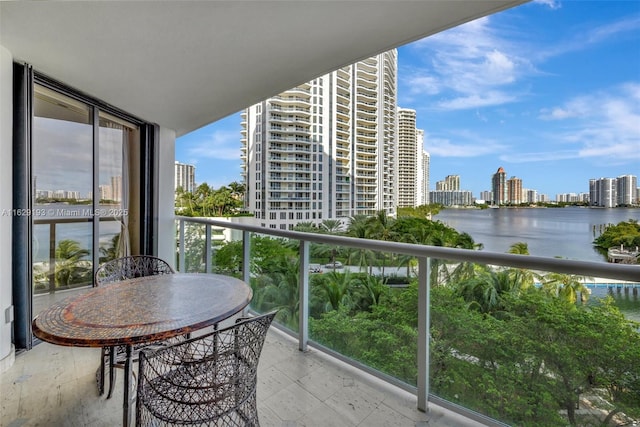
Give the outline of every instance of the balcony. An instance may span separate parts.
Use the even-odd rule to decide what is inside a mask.
[[[368,426],[383,425],[427,425],[429,420],[438,420],[438,425],[460,426],[472,424],[453,412],[432,405],[429,415],[418,411],[411,395],[324,354],[315,349],[300,353],[290,337],[273,329],[268,335],[259,365],[258,404],[261,425],[267,427],[302,425]],[[63,347],[41,342],[32,350],[17,357],[14,366],[8,371],[0,375],[0,426],[34,425],[110,427],[120,425],[122,415],[122,371],[118,372],[116,391],[110,400],[96,395],[95,372],[100,354],[100,349]]]
[[[560,366],[571,362],[579,351],[592,352],[594,347],[587,341],[566,339],[569,328],[579,328],[589,335],[589,327],[581,323],[571,327],[568,319],[555,321],[541,328],[549,328],[547,337],[556,336],[553,346],[529,336],[535,332],[525,326],[513,339],[514,348],[500,329],[501,322],[477,329],[465,327],[464,318],[478,315],[477,319],[487,319],[464,301],[460,307],[445,297],[451,276],[465,271],[470,279],[491,271],[498,277],[532,273],[534,277],[573,275],[606,278],[637,293],[640,286],[637,267],[550,258],[494,253],[445,247],[418,245],[269,229],[208,219],[178,218],[180,240],[178,258],[181,271],[224,272],[226,267],[208,262],[191,266],[189,252],[199,248],[194,260],[213,260],[215,247],[206,241],[195,242],[185,237],[190,227],[227,227],[242,233],[233,244],[243,259],[251,259],[250,263],[238,262],[230,271],[254,286],[254,300],[260,300],[262,287],[274,283],[284,293],[284,274],[277,273],[278,281],[268,278],[278,267],[274,257],[260,252],[267,241],[273,240],[278,248],[289,247],[294,257],[286,262],[296,280],[288,284],[287,299],[279,302],[277,306],[290,307],[278,323],[297,339],[299,349],[316,348],[401,389],[413,394],[413,401],[419,410],[444,407],[466,418],[487,425],[519,424],[519,417],[525,409],[544,413],[541,423],[531,425],[559,425],[568,415],[542,388],[559,385]],[[325,263],[317,256],[328,246],[346,266],[340,274],[348,273],[369,280],[378,277],[401,279],[399,284],[382,288],[401,296],[413,318],[407,325],[400,318],[340,313],[340,299],[333,308],[318,305],[318,294],[324,275],[309,275],[308,263]],[[575,400],[571,407],[580,426],[590,422],[602,422],[608,411],[592,403],[598,398],[584,375],[577,373],[580,385],[569,390]],[[537,350],[526,354],[525,342],[538,346],[541,352],[567,345],[567,351],[557,355],[560,359],[542,359]],[[619,350],[602,357],[606,367],[625,348],[636,346],[621,338]],[[621,371],[634,378],[640,358],[637,352]],[[533,302],[523,297],[511,301],[521,308]],[[355,208],[356,213],[371,214],[366,204]],[[640,344],[638,334],[627,329],[629,339]],[[516,379],[526,370],[529,380],[522,382]],[[363,265],[356,259],[366,253],[368,258]],[[268,258],[271,268],[256,265]],[[634,421],[619,414],[619,423]],[[455,373],[459,367],[466,373],[460,376]],[[379,347],[384,343],[390,346],[383,352]],[[255,248],[253,239],[263,239]],[[268,307],[252,307],[260,311]]]
[[[584,275],[607,278],[637,295],[639,287],[637,267],[492,253],[275,230],[211,219],[178,217],[178,265],[181,272],[223,272],[224,268],[211,262],[220,243],[213,232],[226,236],[251,263],[241,262],[230,272],[257,287],[258,272],[252,268],[260,257],[251,243],[254,238],[278,239],[278,245],[297,243],[298,279],[292,302],[298,309],[297,314],[281,321],[270,333],[260,366],[259,405],[263,425],[279,426],[294,422],[305,425],[417,425],[438,419],[437,425],[504,425],[508,418],[493,419],[479,413],[472,402],[458,400],[457,393],[446,394],[441,383],[442,365],[463,364],[469,367],[468,377],[452,379],[460,390],[490,399],[487,389],[496,379],[501,389],[510,384],[510,377],[494,377],[496,366],[479,363],[485,353],[502,344],[494,330],[464,330],[450,320],[459,320],[431,303],[442,288],[437,286],[442,270],[451,273],[461,267],[477,273],[489,265],[522,273],[526,270]],[[354,337],[344,340],[318,330],[311,295],[314,283],[308,271],[309,258],[323,245],[330,245],[340,254],[347,254],[346,249],[371,253],[365,269],[368,276],[407,277],[417,281],[418,287],[390,286],[397,293],[415,292],[415,324],[408,330],[397,323],[360,324],[359,328],[369,331],[368,347],[374,354],[381,330],[396,336],[407,334],[407,346],[371,362],[351,345]],[[94,382],[99,350],[62,347],[41,343],[32,350],[18,356],[13,367],[0,375],[0,399],[3,410],[0,425],[118,425],[121,413],[121,399],[117,395],[109,401],[97,396]],[[588,408],[589,399],[583,395],[577,402],[579,416],[604,418],[596,409]],[[399,260],[405,255],[417,262],[401,266],[378,264],[377,259]],[[538,383],[552,379],[555,374],[536,368]],[[442,343],[456,342],[467,347],[443,352]],[[354,274],[365,274],[353,261],[344,267]],[[70,292],[83,292],[83,288],[53,293],[48,297],[68,296]],[[534,409],[545,410],[551,402],[541,400]],[[411,368],[405,373],[393,369],[407,363]],[[500,363],[507,363],[518,355],[511,354]],[[512,390],[514,400],[520,397],[520,389]],[[366,213],[367,207],[358,207],[356,211]],[[634,421],[619,417],[618,423]],[[585,341],[585,351],[590,351],[590,343]],[[439,328],[442,324],[449,326],[445,332]],[[520,344],[522,336],[513,338]],[[616,360],[617,352],[608,359]],[[520,370],[525,365],[514,363]]]

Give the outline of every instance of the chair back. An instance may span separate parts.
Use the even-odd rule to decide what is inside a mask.
[[[111,260],[106,262],[99,267],[95,274],[94,286],[99,286],[126,279],[156,275],[176,273],[167,262],[154,256],[144,255],[132,255]]]
[[[259,426],[256,401],[257,367],[266,335],[276,311],[259,316],[240,320],[233,326],[154,351],[145,350],[140,353],[136,411],[136,426],[157,425],[158,420],[171,424],[194,425]]]

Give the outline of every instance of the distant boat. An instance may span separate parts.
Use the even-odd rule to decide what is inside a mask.
[[[489,208],[494,209],[499,209],[499,206],[495,205],[489,205]]]

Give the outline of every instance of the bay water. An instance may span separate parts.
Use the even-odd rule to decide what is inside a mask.
[[[444,209],[432,218],[440,221],[460,232],[465,232],[472,236],[475,242],[483,245],[483,251],[506,253],[514,243],[523,242],[527,244],[531,256],[555,257],[592,262],[607,262],[606,256],[593,247],[593,241],[604,229],[607,224],[616,224],[623,221],[635,220],[640,221],[640,209],[630,208],[593,208],[568,207],[564,208],[519,208],[479,209]],[[640,290],[619,291],[597,286],[591,289],[591,298],[595,299],[610,295],[615,299],[617,305],[627,318],[640,321]],[[638,266],[638,282],[640,282],[640,266]]]

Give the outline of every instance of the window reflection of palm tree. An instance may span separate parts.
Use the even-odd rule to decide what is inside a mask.
[[[90,250],[81,247],[79,242],[70,239],[60,240],[55,251],[55,278],[56,286],[69,288],[73,284],[78,283],[85,279],[90,272],[90,268],[86,265],[81,264],[82,260],[89,256]]]
[[[102,263],[119,257],[120,245],[120,232],[111,238],[108,245],[101,245],[99,249],[101,255],[98,262]]]

